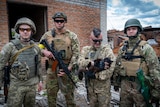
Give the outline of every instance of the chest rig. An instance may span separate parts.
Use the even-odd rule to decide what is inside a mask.
[[[38,52],[34,46],[34,43],[31,42],[31,46],[26,48],[26,46],[23,47],[19,40],[15,40],[11,41],[15,46],[17,50],[24,50],[16,53],[18,53],[14,60],[14,61],[11,66],[11,74],[12,74],[17,78],[20,80],[27,80],[37,75],[38,71],[38,63],[39,65],[38,61],[39,63],[38,59],[39,60],[38,56]]]
[[[54,48],[57,52],[58,50],[58,52],[66,64],[68,64],[72,56],[73,52],[72,53],[71,42],[71,36],[70,38],[71,33],[69,32],[62,33],[60,34],[56,34],[55,30],[53,29],[51,33],[52,33],[52,36],[48,36],[47,39],[47,40],[49,44],[53,44],[54,47],[51,48]]]
[[[129,47],[128,44],[129,44],[128,41],[125,41],[124,45],[122,49],[122,51],[124,51],[123,55],[122,56],[121,62],[123,66],[125,71],[126,71],[126,75],[129,76],[136,76],[136,71],[140,68],[141,68],[145,71],[143,72],[149,72],[146,70],[144,70],[146,66],[147,67],[145,62],[144,59],[143,61],[144,57],[140,55],[138,47],[141,42],[141,40],[139,40],[133,47]]]

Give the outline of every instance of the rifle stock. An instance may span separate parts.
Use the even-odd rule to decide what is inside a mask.
[[[57,51],[53,48],[55,46],[50,46],[47,41],[48,40],[43,39],[41,42],[41,44],[43,44],[47,49],[49,51],[53,54],[55,58],[58,62],[58,64],[64,71],[75,87],[77,88],[76,84],[73,80],[71,76],[70,72],[67,67],[65,63],[63,62],[61,57],[59,55]],[[53,42],[52,45],[54,45]]]

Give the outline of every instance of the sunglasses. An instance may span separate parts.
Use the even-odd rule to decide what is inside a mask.
[[[64,23],[66,21],[64,20],[54,20],[54,22],[58,23],[61,22],[59,23]]]
[[[93,39],[91,40],[95,43],[100,42],[98,43],[102,42],[102,39]]]
[[[24,32],[25,31],[30,32],[31,30],[31,28],[19,28],[20,31]]]

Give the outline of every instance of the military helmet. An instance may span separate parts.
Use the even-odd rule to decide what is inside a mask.
[[[64,18],[64,19],[67,23],[67,17],[64,13],[60,12],[57,12],[57,14],[56,12],[52,18],[54,19],[57,18]]]
[[[15,25],[15,27],[14,27],[16,32],[19,33],[19,26],[23,24],[26,24],[30,26],[32,30],[32,33],[35,34],[36,32],[36,28],[34,22],[30,19],[26,17],[24,17],[19,19],[18,19]]]
[[[135,19],[130,19],[126,21],[124,28],[124,32],[126,35],[126,29],[129,27],[134,26],[138,27],[140,33],[143,29],[142,26],[139,20]]]

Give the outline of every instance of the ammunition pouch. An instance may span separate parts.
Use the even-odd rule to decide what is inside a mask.
[[[122,64],[126,73],[126,75],[130,77],[135,76],[136,76],[136,72],[140,65],[140,59],[134,59],[131,61],[127,61],[129,60],[122,59]]]
[[[30,77],[29,76],[30,70],[27,64],[25,63],[17,62],[19,63],[16,63],[12,64],[11,69],[11,74],[15,76],[17,78],[22,81],[24,80],[28,80]]]

